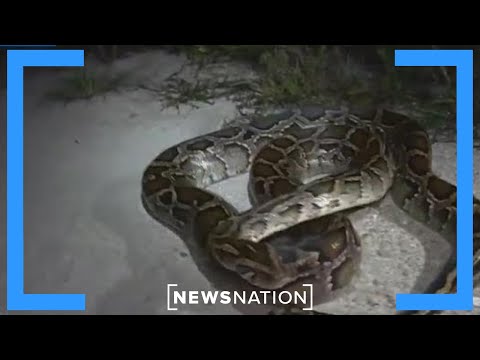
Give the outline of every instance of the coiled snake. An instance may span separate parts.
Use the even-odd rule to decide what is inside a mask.
[[[444,236],[456,250],[456,187],[433,174],[431,168],[431,147],[427,133],[416,121],[404,115],[384,109],[377,109],[354,114],[344,110],[327,110],[319,106],[310,106],[263,117],[255,117],[248,122],[238,123],[214,132],[188,140],[165,150],[148,165],[142,178],[142,201],[148,213],[182,237],[191,235],[221,267],[236,274],[253,287],[264,289],[289,289],[308,279],[316,288],[316,303],[327,301],[350,282],[359,265],[361,254],[361,242],[347,216],[347,211],[381,200],[389,190],[395,203],[415,219]],[[252,209],[241,214],[220,196],[206,190],[207,186],[248,171],[250,175],[248,188]],[[426,293],[456,293],[456,261],[450,263]],[[474,279],[477,283],[480,277],[480,202],[474,198]],[[419,311],[415,314],[428,314],[434,311]]]

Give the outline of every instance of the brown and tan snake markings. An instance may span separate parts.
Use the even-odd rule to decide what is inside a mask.
[[[316,286],[315,303],[322,303],[335,297],[338,291],[348,285],[359,268],[361,256],[361,242],[346,214],[349,210],[380,201],[389,191],[397,206],[447,239],[456,250],[456,187],[437,177],[431,170],[432,156],[428,135],[416,121],[404,115],[383,109],[354,114],[340,109],[326,110],[319,106],[311,106],[259,118],[185,141],[164,151],[148,165],[143,175],[142,201],[149,214],[182,237],[192,236],[222,269],[237,274],[240,280],[260,289],[283,289],[308,280]],[[209,185],[249,171],[248,187],[252,210],[241,213],[219,196],[206,190]],[[456,262],[452,261],[429,289],[428,293],[456,293]],[[474,198],[474,281],[480,281],[480,202]],[[429,314],[435,312],[419,311],[413,314]],[[285,314],[296,309],[286,309]]]

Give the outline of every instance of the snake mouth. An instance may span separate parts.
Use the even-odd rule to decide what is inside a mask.
[[[357,234],[346,217],[335,215],[304,222],[280,232],[273,234],[258,242],[234,239],[223,239],[219,244],[212,243],[212,256],[226,268],[236,273],[244,280],[257,288],[272,290],[280,289],[300,283],[308,278],[325,293],[334,292],[346,286],[351,280],[360,263],[361,249]]]

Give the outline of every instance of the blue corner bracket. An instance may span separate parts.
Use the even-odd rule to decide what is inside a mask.
[[[85,310],[85,294],[24,294],[24,259],[23,182],[23,75],[24,67],[57,67],[84,66],[84,50],[36,50],[7,50],[7,310],[39,310],[48,311]]]
[[[396,294],[396,310],[473,310],[473,205],[472,201],[473,187],[473,50],[396,50],[395,55],[395,66],[435,66],[456,67],[457,79],[456,85],[457,139],[457,294]]]

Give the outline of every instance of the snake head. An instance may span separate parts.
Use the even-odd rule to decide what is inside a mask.
[[[236,238],[234,232],[227,237],[210,238],[209,248],[214,258],[225,268],[234,272],[250,284],[258,288],[269,290],[299,289],[305,284],[313,284],[315,303],[321,303],[334,297],[350,283],[353,275],[358,269],[361,254],[359,238],[347,218],[335,216],[302,223],[286,231],[274,234],[257,242],[247,239]]]
[[[318,255],[313,252],[295,262],[285,262],[280,255],[272,245],[265,242],[255,242],[237,239],[222,239],[221,242],[210,241],[209,246],[212,256],[225,268],[236,273],[247,282],[256,287],[270,290],[279,289],[305,276],[310,275],[319,268]]]

